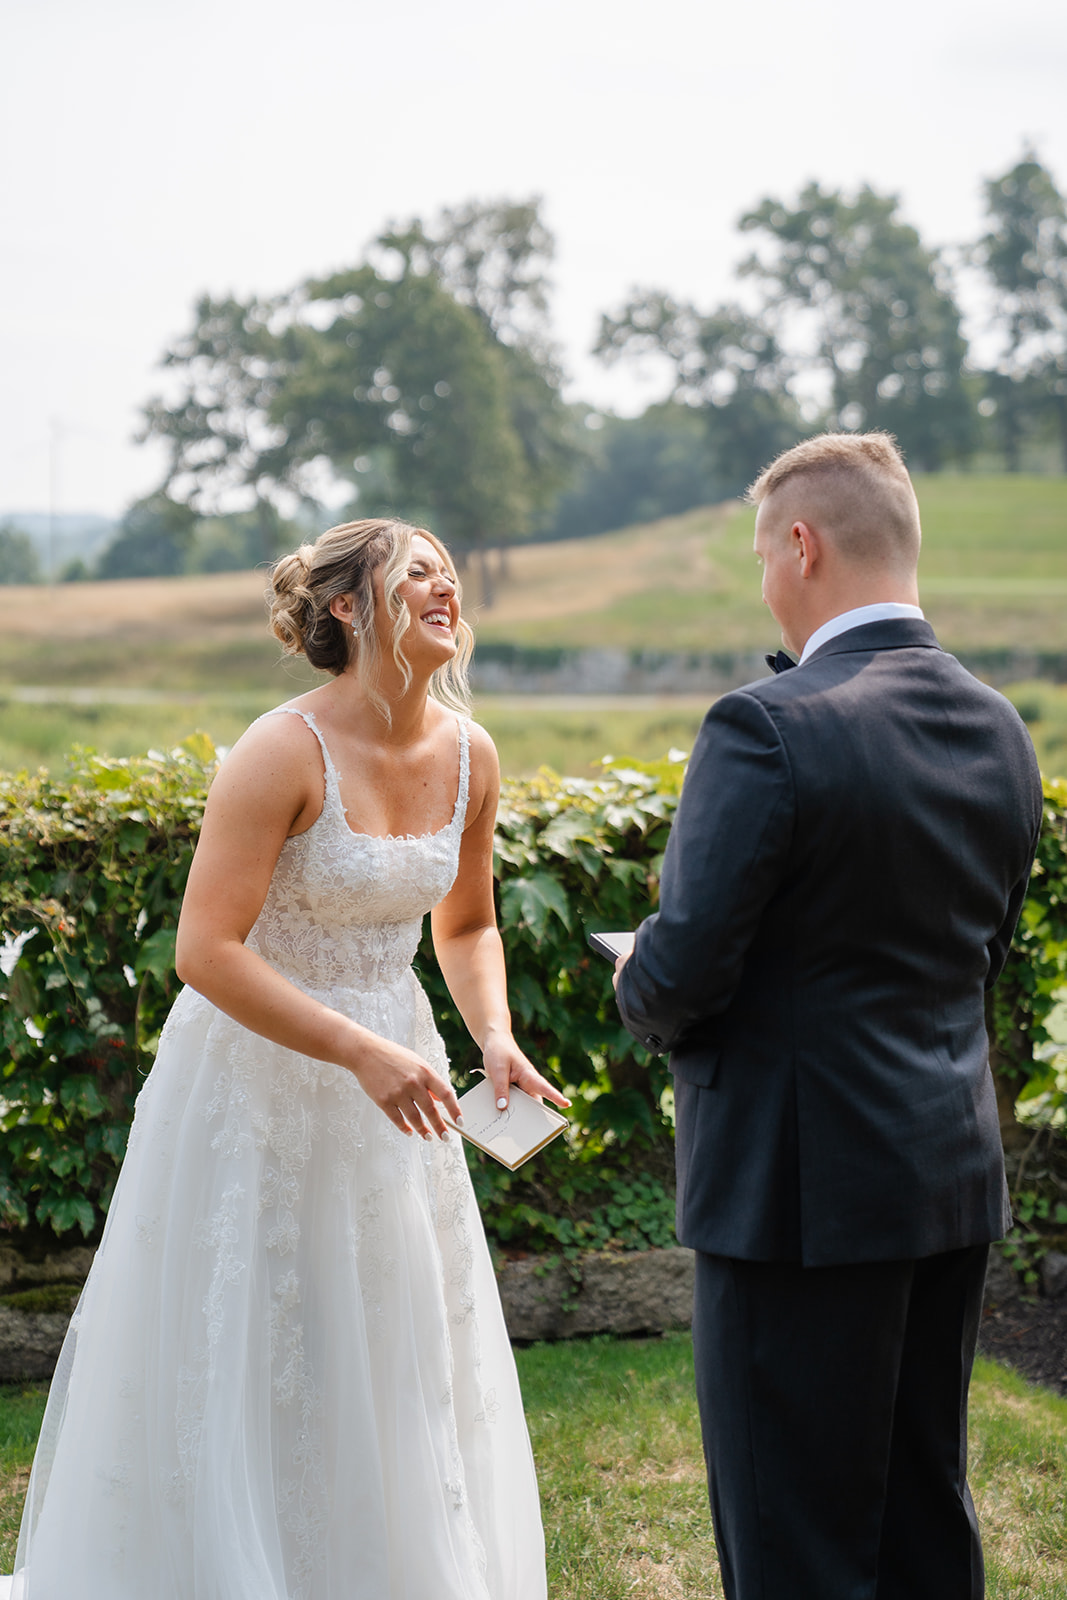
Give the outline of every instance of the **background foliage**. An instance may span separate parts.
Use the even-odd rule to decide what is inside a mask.
[[[175,992],[173,953],[177,912],[215,761],[209,740],[197,735],[169,753],[118,761],[75,750],[67,775],[0,778],[0,1224],[12,1230],[97,1234],[121,1164],[135,1095],[152,1062],[162,1021]],[[566,1088],[574,1102],[573,1132],[516,1175],[475,1154],[471,1163],[489,1233],[499,1248],[557,1251],[570,1258],[586,1247],[638,1248],[671,1242],[672,1098],[664,1062],[645,1053],[620,1025],[612,998],[610,965],[587,949],[586,930],[633,926],[655,902],[661,860],[681,784],[683,757],[674,751],[663,762],[610,765],[594,779],[561,779],[549,772],[504,787],[497,832],[497,878],[517,1038]],[[1067,975],[1067,783],[1046,783],[1045,821],[1035,876],[1015,945],[991,1014],[1005,1126],[1017,1095],[1031,1118],[1062,1121],[1067,1089],[1049,1022]],[[467,1078],[478,1061],[444,987],[427,940],[419,961],[457,1076]]]
[[[605,361],[637,362],[658,384],[657,399],[640,417],[622,419],[569,399],[549,321],[555,241],[536,197],[471,202],[385,228],[350,265],[269,296],[201,296],[187,329],[162,356],[167,385],[144,408],[144,436],[162,444],[168,465],[155,491],[127,509],[106,552],[57,560],[51,519],[38,553],[48,575],[71,580],[236,569],[269,559],[327,520],[391,513],[430,523],[460,554],[475,553],[489,600],[492,574],[486,553],[530,538],[573,538],[736,495],[778,450],[819,429],[883,428],[897,434],[914,470],[1067,471],[1067,205],[1051,173],[1028,147],[1011,167],[985,181],[986,231],[972,243],[933,248],[904,216],[899,199],[862,184],[847,192],[810,182],[795,196],[766,195],[737,220],[750,252],[736,264],[737,295],[710,309],[681,299],[667,286],[637,286],[602,318],[595,352]],[[0,583],[27,582],[26,554],[0,529]]]

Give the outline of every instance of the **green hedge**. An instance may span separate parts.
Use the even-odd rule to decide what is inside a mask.
[[[75,750],[66,775],[0,777],[0,1174],[0,1224],[10,1229],[97,1233],[122,1160],[135,1093],[151,1065],[163,1018],[174,995],[174,925],[214,763],[210,741],[198,735],[167,755],[113,761]],[[660,763],[613,765],[591,781],[549,775],[505,784],[497,831],[497,877],[517,1037],[533,1059],[566,1086],[575,1103],[573,1139],[558,1142],[516,1176],[475,1154],[471,1164],[491,1236],[503,1249],[556,1249],[568,1257],[589,1246],[637,1247],[671,1242],[671,1102],[665,1063],[644,1053],[620,1025],[612,998],[610,965],[587,950],[586,929],[633,926],[655,900],[660,864],[681,782],[683,761],[670,758]],[[1007,1106],[1019,1095],[1051,1120],[1067,1097],[1060,1059],[1046,1046],[1046,1021],[1067,976],[1067,784],[1049,782],[1038,867],[1009,964],[991,1013],[999,1086]],[[440,979],[427,939],[418,961],[457,1074],[468,1075],[478,1060]]]

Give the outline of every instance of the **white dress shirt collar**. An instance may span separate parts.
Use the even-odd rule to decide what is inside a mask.
[[[844,612],[824,623],[812,633],[805,645],[798,664],[802,665],[817,649],[842,633],[874,622],[902,618],[913,618],[924,621],[924,613],[918,605],[887,601],[866,605]]]

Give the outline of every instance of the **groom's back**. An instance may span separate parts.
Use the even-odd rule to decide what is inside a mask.
[[[938,649],[926,624],[904,620],[870,625],[839,636],[798,670],[738,692],[758,700],[781,740],[793,787],[792,832],[785,866],[747,951],[739,985],[727,1009],[683,1040],[671,1060],[678,1078],[699,1086],[680,1159],[680,1234],[685,1242],[718,1254],[824,1262],[921,1256],[997,1235],[1003,1222],[1003,1183],[996,1111],[988,1067],[982,1005],[991,962],[999,969],[1014,923],[1040,811],[1040,784],[1029,739],[1013,708]]]

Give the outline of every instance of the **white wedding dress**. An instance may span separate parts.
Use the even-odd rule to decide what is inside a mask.
[[[130,1142],[100,1248],[56,1370],[31,1480],[11,1591],[14,1600],[544,1600],[547,1586],[534,1468],[506,1328],[460,1142],[402,1135],[347,1072],[263,1040],[186,987],[175,1002],[137,1107]],[[411,968],[425,912],[445,895],[455,878],[468,794],[468,730],[459,724],[459,788],[452,822],[434,835],[378,838],[350,831],[335,769],[312,717],[301,712],[323,749],[326,803],[317,822],[284,844],[263,909],[246,943],[302,989],[448,1072],[427,1000]]]

